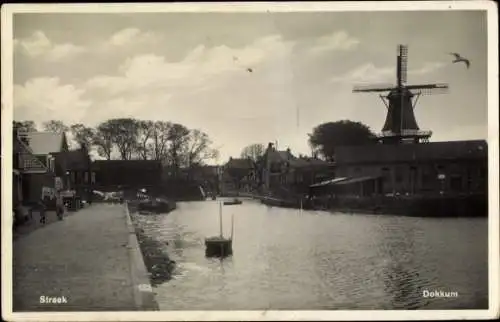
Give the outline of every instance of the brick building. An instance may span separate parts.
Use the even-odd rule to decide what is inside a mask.
[[[264,154],[260,174],[262,177],[263,191],[281,195],[280,191],[285,194],[303,194],[307,192],[310,185],[314,183],[334,177],[334,164],[315,158],[301,157],[297,157],[292,154],[290,149],[280,151],[276,149],[270,142]]]
[[[421,195],[446,193],[447,194],[486,194],[488,181],[487,172],[487,141],[460,141],[438,142],[419,144],[402,144],[396,145],[382,144],[363,146],[340,147],[336,149],[335,159],[336,167],[336,177],[348,179],[334,184],[338,186],[358,186],[352,191],[364,194],[388,194]]]
[[[68,151],[68,146],[66,137],[64,133],[61,134],[49,132],[20,132],[16,134],[19,139],[15,146],[15,152],[18,165],[22,164],[22,171],[21,177],[16,179],[20,184],[21,188],[16,190],[21,190],[22,200],[23,203],[32,203],[37,202],[46,197],[53,199],[55,198],[56,179],[59,180],[64,188],[68,186],[65,164],[61,158],[56,158],[59,153]]]
[[[79,149],[56,154],[56,160],[60,160],[65,164],[66,174],[68,181],[68,188],[74,191],[77,195],[88,201],[91,196],[92,187],[91,176],[91,160],[87,148],[84,146]]]

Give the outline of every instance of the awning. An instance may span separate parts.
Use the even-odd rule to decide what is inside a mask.
[[[311,185],[309,186],[312,187],[317,187],[329,185],[334,184],[338,182],[340,182],[347,179],[348,178],[335,178],[327,180]]]
[[[340,181],[342,182],[335,183],[335,185],[343,185],[357,183],[369,181],[374,180],[380,178],[380,176],[363,176],[365,177],[352,178],[348,180]]]

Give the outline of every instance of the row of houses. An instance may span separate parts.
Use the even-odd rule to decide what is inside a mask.
[[[263,155],[256,161],[246,158],[230,158],[228,162],[220,169],[219,173],[221,185],[221,194],[227,194],[238,192],[255,192],[261,194],[270,194],[286,196],[290,194],[294,195],[307,193],[310,186],[315,183],[330,178],[334,176],[334,164],[317,158],[309,157],[298,157],[293,154],[290,149],[282,150],[277,150],[273,143],[269,143]]]
[[[361,195],[372,194],[428,195],[443,194],[486,194],[488,186],[488,147],[485,140],[470,140],[468,141],[452,141],[415,144],[401,144],[397,145],[383,144],[364,146],[338,147],[336,154],[335,165],[337,178],[358,180],[353,191]]]
[[[91,163],[87,149],[83,147],[77,150],[69,150],[67,139],[64,134],[48,132],[20,132],[14,127],[13,138],[13,186],[12,195],[14,208],[23,205],[27,206],[38,203],[42,200],[48,200],[55,205],[55,196],[56,190],[66,190],[82,196],[90,195],[92,182]]]
[[[13,138],[13,205],[32,203],[54,195],[55,189],[71,190],[86,199],[91,198],[92,190],[105,190],[127,187],[131,188],[168,186],[173,177],[177,179],[175,186],[179,187],[179,181],[196,183],[209,193],[226,195],[237,192],[245,192],[283,196],[321,193],[334,191],[357,195],[390,194],[435,194],[440,193],[485,194],[487,190],[487,145],[485,141],[468,141],[438,142],[422,144],[380,145],[341,147],[336,148],[335,162],[328,162],[312,157],[296,157],[289,149],[278,151],[271,142],[259,160],[232,158],[223,166],[200,166],[189,169],[173,169],[155,160],[99,160],[91,162],[88,151],[85,147],[75,150],[69,150],[66,135],[48,132],[19,133],[15,131]]]
[[[42,201],[55,204],[55,198],[56,190],[69,192],[85,200],[92,200],[94,190],[107,191],[121,189],[129,187],[140,188],[155,186],[161,183],[163,170],[161,162],[149,160],[101,160],[91,161],[88,149],[84,146],[75,150],[69,150],[67,138],[64,133],[42,132],[20,132],[14,128],[13,143],[13,207],[23,206],[30,207]]]
[[[271,142],[262,157],[255,162],[249,159],[231,159],[220,169],[221,193],[226,194],[237,191],[248,192],[270,193],[275,195],[298,194],[305,195],[331,193],[359,196],[382,195],[417,195],[421,196],[446,194],[465,195],[477,194],[486,196],[488,185],[488,146],[485,140],[471,140],[467,141],[458,141],[436,142],[421,144],[407,144],[391,145],[381,144],[337,147],[334,162],[328,162],[314,158],[294,156],[289,149],[281,151],[275,149]]]

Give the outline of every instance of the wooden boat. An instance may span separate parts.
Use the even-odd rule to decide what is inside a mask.
[[[219,216],[220,232],[219,236],[209,237],[205,239],[206,253],[206,257],[216,257],[223,258],[232,255],[232,244],[234,228],[234,216],[232,219],[231,237],[228,239],[223,237],[222,216],[222,202],[219,205]]]
[[[237,205],[242,204],[242,201],[238,199],[234,198],[236,199],[229,201],[224,201],[224,205]]]
[[[141,200],[137,205],[139,213],[140,212],[147,213],[168,213],[176,209],[176,204],[175,202],[159,198],[154,199]]]

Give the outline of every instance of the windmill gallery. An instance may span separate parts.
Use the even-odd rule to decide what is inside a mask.
[[[354,93],[387,93],[380,96],[387,109],[387,116],[381,132],[376,138],[377,144],[361,146],[348,146],[335,148],[335,179],[315,184],[310,187],[310,194],[320,197],[329,196],[329,208],[346,209],[353,211],[365,210],[386,213],[399,213],[429,216],[437,215],[452,216],[487,216],[487,142],[482,140],[437,142],[428,142],[433,132],[421,130],[418,125],[414,111],[420,95],[443,93],[448,90],[448,84],[429,84],[407,85],[407,46],[399,45],[397,59],[397,86],[359,86],[354,88]]]

